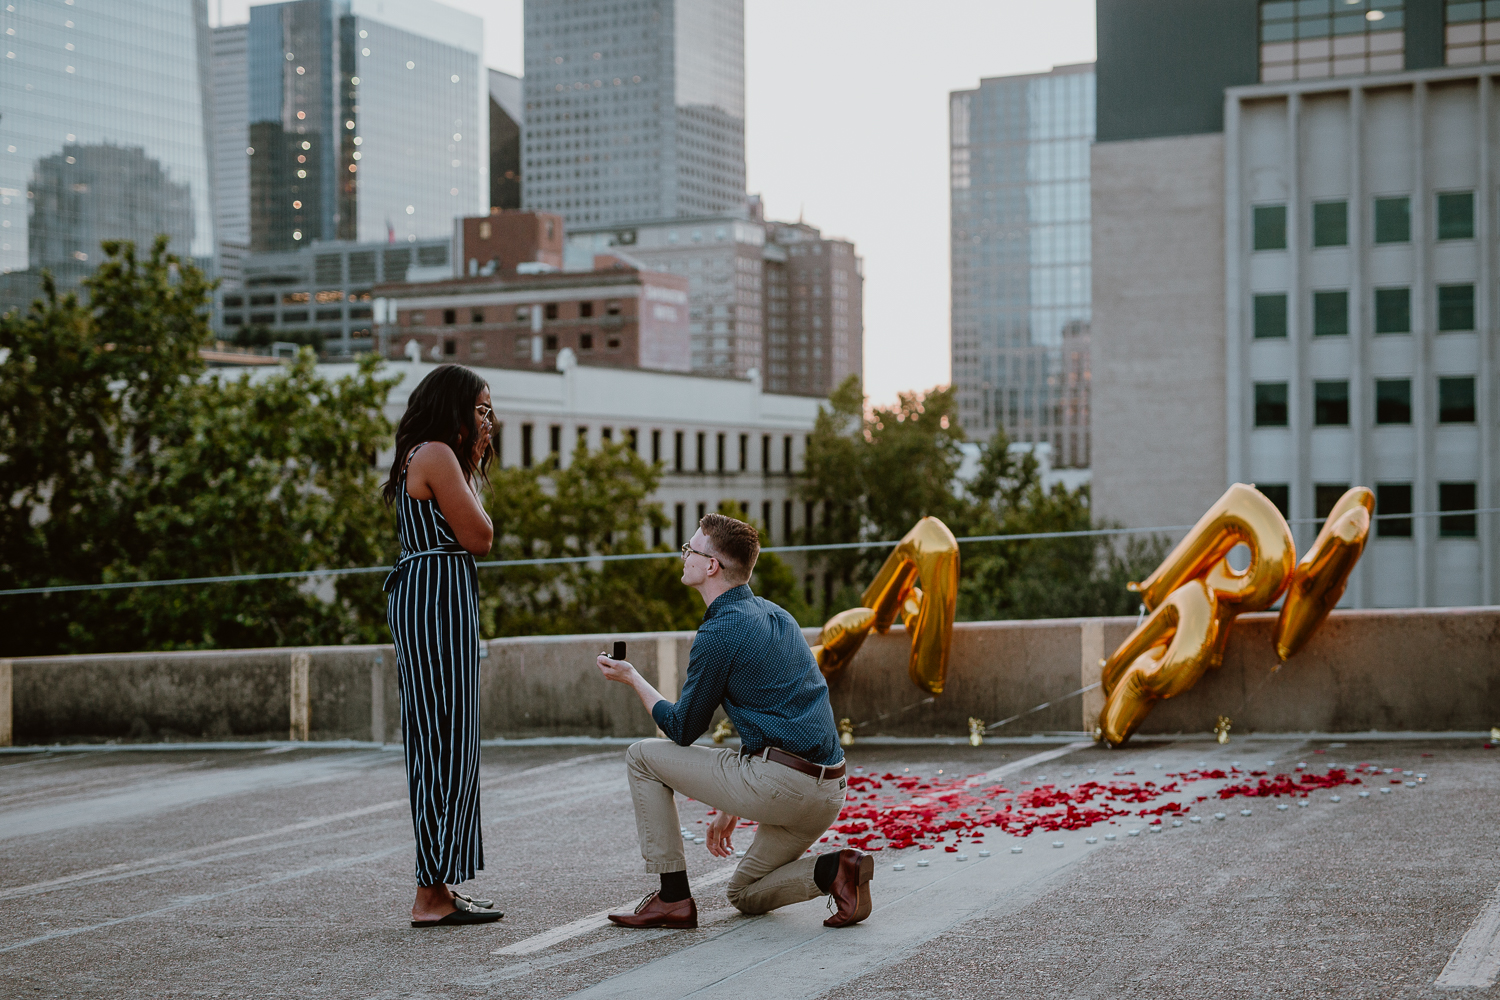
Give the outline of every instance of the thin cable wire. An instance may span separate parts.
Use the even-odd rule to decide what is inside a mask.
[[[1050,707],[1055,704],[1066,701],[1100,687],[1103,682],[1096,682],[1058,698],[1041,704],[1033,708],[1003,720],[991,724],[985,727],[985,732],[1001,727],[1026,716]]]
[[[392,567],[387,565],[336,569],[320,569],[189,578],[5,589],[0,591],[0,597],[74,592],[250,582],[283,579],[309,579],[389,572]],[[959,544],[1167,533],[1190,530],[1194,525],[1141,527],[968,536],[956,539]],[[479,569],[680,558],[678,551],[488,561],[476,563]],[[852,550],[894,546],[898,540],[872,540],[868,541],[765,547],[761,552],[778,553]],[[1459,516],[1500,512],[1500,507],[1450,511],[1422,512],[1375,515],[1373,520],[1409,520],[1414,518]],[[1321,524],[1324,518],[1288,519],[1288,524]]]

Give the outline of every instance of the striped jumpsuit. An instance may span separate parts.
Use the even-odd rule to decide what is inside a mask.
[[[479,804],[479,690],[477,576],[473,557],[461,547],[434,499],[416,500],[407,493],[404,467],[398,492],[397,525],[402,554],[388,581],[388,622],[395,646],[399,677],[401,721],[416,846],[415,876],[419,885],[456,884],[472,878],[483,865]]]

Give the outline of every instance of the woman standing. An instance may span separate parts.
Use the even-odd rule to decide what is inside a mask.
[[[492,922],[503,915],[491,903],[451,891],[450,885],[470,880],[483,865],[479,809],[479,691],[477,577],[474,557],[490,551],[494,529],[477,495],[478,482],[486,480],[493,420],[489,387],[475,372],[458,365],[442,365],[427,375],[414,390],[396,431],[396,457],[382,495],[396,510],[402,556],[387,580],[388,622],[396,648],[405,757],[415,834],[417,894],[411,913],[412,927]]]

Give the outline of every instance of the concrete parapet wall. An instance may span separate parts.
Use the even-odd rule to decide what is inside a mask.
[[[26,658],[10,660],[12,736],[17,745],[79,740],[226,739],[399,740],[399,699],[394,652],[388,645]],[[1278,672],[1273,648],[1274,614],[1245,615],[1234,623],[1223,668],[1207,674],[1192,691],[1156,705],[1140,735],[1209,731],[1220,714],[1233,719],[1233,732],[1476,731],[1500,724],[1500,607],[1335,612],[1301,653]],[[858,736],[966,737],[970,716],[991,723],[1051,703],[991,733],[1006,736],[1091,730],[1103,694],[1073,695],[1098,679],[1098,661],[1119,645],[1135,625],[1131,618],[958,623],[946,691],[931,700],[907,679],[909,645],[901,627],[869,638],[850,666],[829,680],[835,716],[852,720]],[[669,697],[675,697],[687,668],[692,632],[509,638],[489,641],[481,663],[482,733],[485,738],[650,736],[656,729],[630,689],[603,681],[592,660],[613,638],[626,639],[630,660]]]

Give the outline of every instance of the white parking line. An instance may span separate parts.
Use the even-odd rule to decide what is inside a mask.
[[[1487,988],[1495,983],[1500,973],[1500,886],[1487,902],[1453,952],[1447,964],[1435,981],[1438,986]]]
[[[985,773],[969,779],[968,784],[976,785],[994,782],[1019,771],[1062,757],[1077,751],[1095,746],[1092,741],[1078,741],[1059,748],[1035,754],[1001,766]]]
[[[493,951],[493,955],[525,955],[534,953],[608,925],[608,913],[631,909],[634,903],[629,901],[613,908],[588,915]],[[728,879],[737,866],[727,865],[693,881],[695,887],[703,887],[717,884]]]

